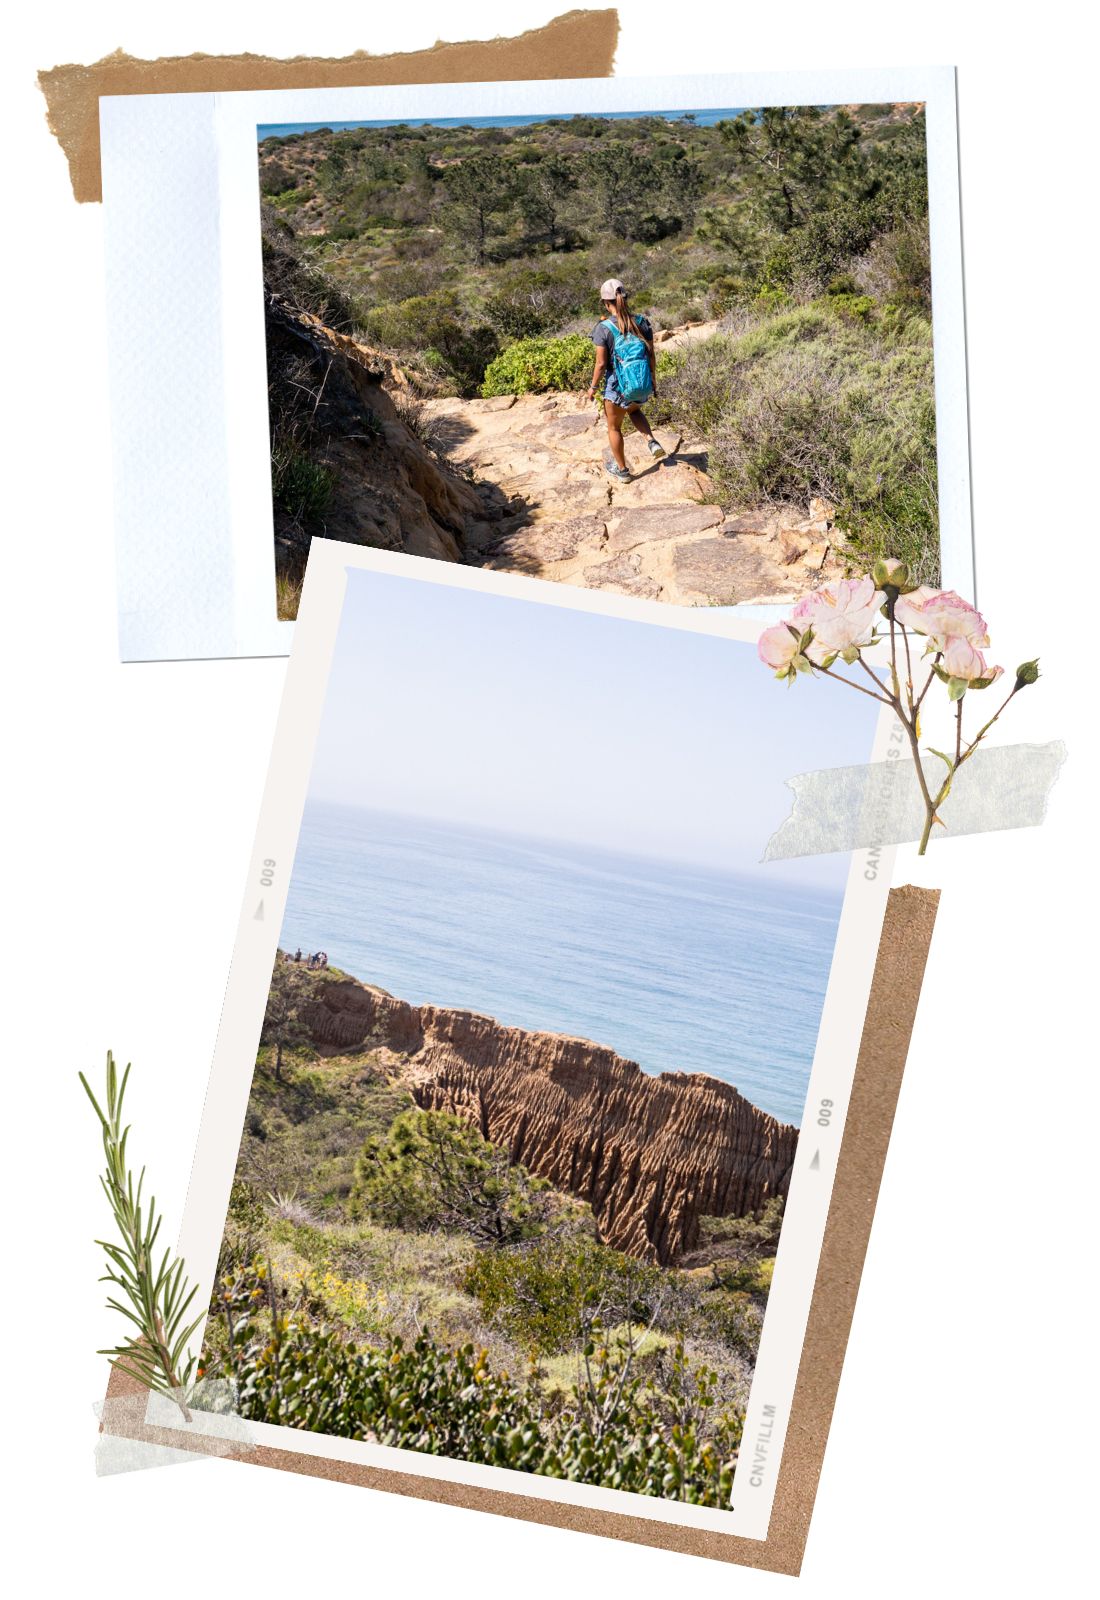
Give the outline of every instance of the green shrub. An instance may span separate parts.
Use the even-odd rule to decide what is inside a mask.
[[[882,206],[873,201],[842,202],[811,216],[803,226],[789,234],[785,240],[792,276],[808,278],[820,288],[850,261],[868,249],[875,238],[889,223]]]
[[[219,1258],[219,1276],[249,1265],[261,1249],[268,1217],[259,1195],[254,1187],[238,1178],[233,1181]]]
[[[831,292],[828,301],[829,306],[836,314],[849,320],[868,323],[872,320],[876,310],[876,303],[872,297],[856,293]]]
[[[463,392],[474,392],[488,362],[493,359],[499,347],[498,337],[492,329],[480,324],[470,324],[462,311],[457,295],[448,289],[376,306],[364,315],[363,324],[367,339],[404,354],[421,356],[425,364],[451,377]]]
[[[276,442],[273,446],[271,459],[273,500],[276,507],[284,511],[297,524],[306,526],[320,522],[331,501],[334,488],[334,477],[331,469],[292,444]]]
[[[258,1264],[225,1281],[215,1298],[206,1348],[208,1377],[216,1372],[231,1382],[237,1412],[245,1419],[354,1439],[371,1439],[383,1445],[727,1509],[744,1414],[720,1407],[717,1375],[705,1366],[691,1366],[679,1341],[660,1369],[640,1374],[633,1345],[612,1338],[597,1324],[584,1351],[584,1377],[570,1394],[546,1394],[534,1371],[526,1383],[494,1370],[485,1351],[468,1344],[448,1349],[422,1331],[410,1345],[391,1335],[378,1347],[359,1349],[325,1326],[311,1326],[298,1304],[277,1289],[266,1266]]]
[[[869,296],[852,293],[844,282],[822,300],[761,317],[740,336],[718,336],[658,358],[658,400],[650,419],[686,426],[708,442],[708,470],[726,505],[787,501],[803,506],[819,494],[839,507],[837,521],[853,559],[893,554],[910,562],[924,583],[938,580],[938,525],[931,327],[926,319],[900,306],[879,310]]]
[[[583,262],[552,267],[520,267],[504,271],[497,277],[495,291],[485,300],[485,313],[490,323],[508,340],[524,339],[552,332],[589,307],[592,296],[590,275]]]
[[[750,297],[750,288],[746,278],[727,274],[713,280],[710,286],[708,297],[708,309],[711,317],[719,318],[743,303]]]
[[[748,1359],[755,1361],[758,1350],[763,1321],[763,1308],[751,1292],[734,1290],[710,1293],[703,1303],[702,1315],[712,1334],[728,1348],[738,1351]]]
[[[507,1151],[486,1141],[470,1123],[449,1113],[412,1109],[397,1117],[385,1136],[368,1139],[358,1160],[352,1199],[352,1212],[401,1229],[434,1228],[465,1234],[483,1244],[501,1247],[535,1235],[547,1220],[549,1203],[546,1183],[510,1161]]]
[[[896,305],[929,317],[931,313],[931,263],[929,231],[926,218],[905,222],[876,243],[879,263],[887,275],[887,293],[890,300]]]
[[[669,353],[657,348],[657,379],[658,399],[646,407],[650,420],[657,422],[674,421],[689,428],[698,435],[710,438],[732,401],[740,375],[740,369],[730,353],[731,341],[721,334]]]
[[[594,363],[594,349],[590,338],[581,334],[572,334],[559,338],[525,337],[507,347],[486,369],[480,392],[484,396],[582,389],[590,379]]]
[[[721,1244],[739,1261],[757,1262],[777,1247],[781,1231],[785,1206],[782,1196],[773,1196],[767,1200],[759,1212],[727,1217],[705,1216],[700,1219],[700,1237],[705,1244]]]
[[[910,462],[901,480],[880,488],[874,498],[844,500],[837,511],[837,526],[845,538],[845,553],[860,567],[868,567],[878,560],[896,556],[907,563],[915,581],[935,586],[940,580],[938,549],[938,496],[934,457]]]
[[[508,1338],[532,1355],[547,1356],[561,1353],[582,1342],[597,1308],[604,1323],[649,1322],[662,1288],[663,1276],[660,1269],[635,1261],[582,1234],[571,1237],[547,1236],[530,1245],[492,1254],[480,1252],[463,1278],[463,1288],[477,1299],[487,1320],[499,1326]]]
[[[831,362],[817,350],[784,352],[753,370],[752,380],[739,382],[710,442],[709,471],[724,496],[741,504],[777,499],[803,504],[816,494],[836,502],[843,490],[850,442],[849,421],[841,397],[841,387]]]
[[[261,193],[266,199],[296,188],[293,173],[282,163],[275,161],[261,167],[260,178]]]
[[[448,291],[418,295],[375,306],[365,314],[364,326],[369,340],[397,350],[420,350],[443,344],[462,333],[457,298]]]

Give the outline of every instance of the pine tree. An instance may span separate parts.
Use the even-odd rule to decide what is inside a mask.
[[[450,202],[450,217],[459,234],[473,246],[477,265],[484,266],[487,246],[495,219],[507,211],[514,202],[518,190],[513,167],[496,154],[485,152],[467,158],[444,171],[443,183]]]
[[[468,1122],[448,1113],[413,1109],[397,1118],[385,1136],[367,1141],[357,1162],[352,1209],[386,1225],[408,1228],[435,1228],[465,1234],[484,1245],[506,1246],[537,1234],[544,1225],[548,1204],[545,1183],[510,1161],[508,1151],[489,1142]]]
[[[545,157],[527,169],[524,178],[522,201],[524,213],[539,237],[544,238],[550,251],[558,249],[558,237],[562,229],[562,207],[579,186],[573,162],[569,158],[550,155]]]
[[[639,158],[634,148],[623,141],[613,140],[599,146],[585,155],[583,165],[588,187],[593,194],[600,224],[611,236],[627,237],[629,218],[636,204],[640,170]]]
[[[734,156],[734,176],[742,182],[746,199],[759,217],[785,234],[804,224],[812,213],[839,199],[861,199],[867,194],[869,177],[859,146],[860,129],[843,110],[826,119],[815,107],[768,107],[758,111],[746,111],[732,121],[718,125]]]

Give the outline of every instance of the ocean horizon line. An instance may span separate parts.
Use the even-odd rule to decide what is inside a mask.
[[[461,834],[542,846],[568,853],[606,855],[627,862],[711,875],[756,884],[766,876],[747,867],[734,867],[697,857],[670,856],[620,848],[602,841],[530,832],[463,818],[375,805],[322,795],[308,794],[304,804],[330,807],[399,821],[403,820]],[[767,874],[772,886],[781,891],[808,895],[835,905],[843,903],[844,889],[787,877],[777,877]],[[768,864],[760,862],[752,865],[763,868]]]
[[[256,125],[258,142],[271,138],[322,131],[339,132],[363,128],[412,127],[437,127],[444,129],[539,126],[549,123],[567,123],[577,118],[600,120],[635,120],[657,118],[670,122],[692,121],[696,126],[712,126],[718,121],[735,118],[751,107],[681,107],[669,109],[643,109],[624,111],[574,111],[562,113],[518,114],[481,117],[430,117],[338,120],[324,120]]]
[[[733,1084],[747,1101],[789,1125],[799,1125],[843,900],[815,887],[811,892],[762,872],[748,874],[630,855],[592,844],[539,838],[467,821],[420,816],[315,794],[305,807],[279,943],[288,950],[325,951],[330,965],[416,1005],[446,1005],[525,1030],[601,1042],[648,1074],[702,1072]]]

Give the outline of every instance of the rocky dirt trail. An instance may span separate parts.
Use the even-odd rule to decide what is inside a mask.
[[[634,479],[627,485],[612,480],[604,468],[610,457],[602,412],[578,395],[558,394],[424,401],[422,419],[432,445],[458,469],[508,503],[508,513],[468,527],[465,559],[472,564],[682,605],[787,602],[841,570],[831,547],[829,507],[817,500],[808,507],[777,505],[755,510],[723,511],[708,473],[706,448],[700,440],[668,429],[655,430],[668,455],[654,463],[637,433],[626,436],[626,458]],[[710,335],[715,324],[682,329],[658,342],[666,350]]]

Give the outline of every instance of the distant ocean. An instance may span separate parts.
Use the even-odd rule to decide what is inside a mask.
[[[394,126],[431,126],[446,128],[518,127],[554,121],[570,121],[573,115],[596,116],[602,119],[632,119],[642,117],[657,117],[674,122],[690,115],[698,126],[711,126],[719,121],[736,117],[743,108],[733,108],[697,110],[685,108],[681,110],[570,113],[562,115],[519,115],[488,117],[422,118],[288,123],[258,126],[258,138],[279,137],[326,128],[336,131],[364,127],[370,128]]]
[[[390,814],[313,801],[306,809],[280,941],[283,949],[326,950],[331,964],[409,1001],[472,1009],[519,1027],[579,1035],[610,1047],[649,1071],[706,1072],[731,1082],[752,1102],[785,1122],[800,1123],[841,905],[840,897],[776,882]]]

